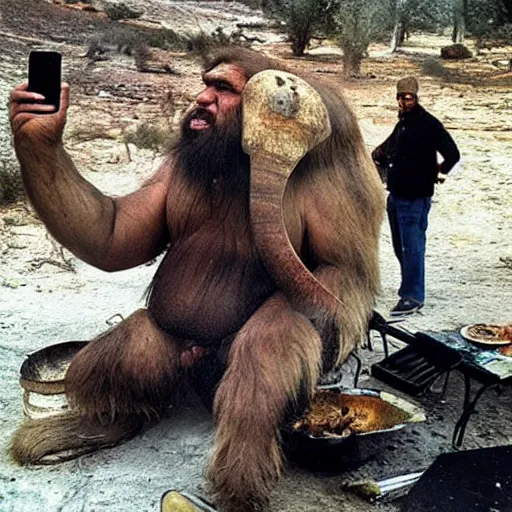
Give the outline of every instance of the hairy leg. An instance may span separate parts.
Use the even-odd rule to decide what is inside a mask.
[[[66,375],[66,392],[73,408],[89,416],[95,415],[101,418],[107,415],[124,417],[135,413],[149,416],[158,415],[161,408],[169,404],[171,394],[180,363],[180,351],[171,338],[155,324],[147,310],[141,308],[113,329],[90,342],[73,360]]]
[[[50,463],[71,458],[107,446],[112,446],[133,436],[139,431],[145,418],[155,417],[171,402],[175,382],[180,373],[180,351],[175,342],[157,327],[146,310],[138,310],[114,328],[93,340],[74,357],[66,375],[65,386],[71,409],[68,413],[46,419],[26,421],[16,432],[11,443],[11,456],[21,464]]]
[[[318,379],[321,362],[321,346],[320,337],[308,319],[291,309],[287,300],[277,294],[267,301],[249,320],[236,337],[231,348],[227,370],[216,393],[214,408],[216,424],[216,434],[214,452],[208,473],[217,495],[217,500],[223,512],[253,511],[262,510],[272,486],[280,475],[282,463],[279,431],[289,406],[297,401],[300,393],[304,391],[310,396]]]
[[[35,420],[28,420],[19,426],[12,439],[9,449],[9,454],[14,461],[21,465],[42,464],[54,464],[75,458],[82,455],[96,451],[100,449],[114,446],[130,439],[140,431],[143,425],[143,419],[139,416],[121,419],[113,423],[108,424],[92,418],[87,418],[71,412],[47,418]]]

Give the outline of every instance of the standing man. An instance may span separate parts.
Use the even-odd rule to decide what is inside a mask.
[[[411,76],[400,79],[397,83],[397,98],[399,110],[399,120],[390,136],[372,152],[373,159],[378,167],[385,170],[388,191],[387,210],[391,230],[393,247],[401,268],[401,283],[398,293],[400,300],[390,312],[391,316],[402,316],[411,314],[423,307],[425,299],[425,252],[428,217],[435,184],[445,182],[448,173],[460,159],[460,154],[455,143],[440,121],[425,110],[418,102],[419,83],[415,77]],[[441,164],[437,163],[437,152],[444,158]]]

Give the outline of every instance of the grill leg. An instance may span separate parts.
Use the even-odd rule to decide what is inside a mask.
[[[465,387],[465,391],[463,411],[455,426],[452,439],[452,447],[457,450],[460,450],[462,446],[466,428],[471,415],[475,410],[476,405],[479,399],[482,395],[492,384],[486,384],[481,386],[474,396],[472,401],[470,397],[471,385],[471,380],[468,375],[464,374]]]
[[[350,355],[356,360],[356,369],[354,377],[354,388],[358,388],[358,383],[362,368],[362,362],[361,358],[355,353],[353,351]]]
[[[381,333],[382,341],[385,357],[388,358],[389,356],[389,349],[388,344],[387,337],[385,333]]]
[[[367,333],[367,338],[366,336],[367,342],[367,347],[369,351],[373,351],[373,344],[371,334],[371,330],[368,330]]]

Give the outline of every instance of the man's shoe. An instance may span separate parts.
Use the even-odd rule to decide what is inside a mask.
[[[398,302],[396,306],[390,311],[390,316],[403,316],[410,315],[422,308],[424,304],[411,300],[412,299],[401,298]]]

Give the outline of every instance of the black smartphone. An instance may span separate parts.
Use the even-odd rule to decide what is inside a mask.
[[[61,81],[61,75],[62,57],[60,53],[53,51],[31,51],[29,55],[28,76],[28,91],[35,92],[41,94],[46,98],[39,103],[41,103],[55,106],[55,111],[59,111],[60,105]]]

